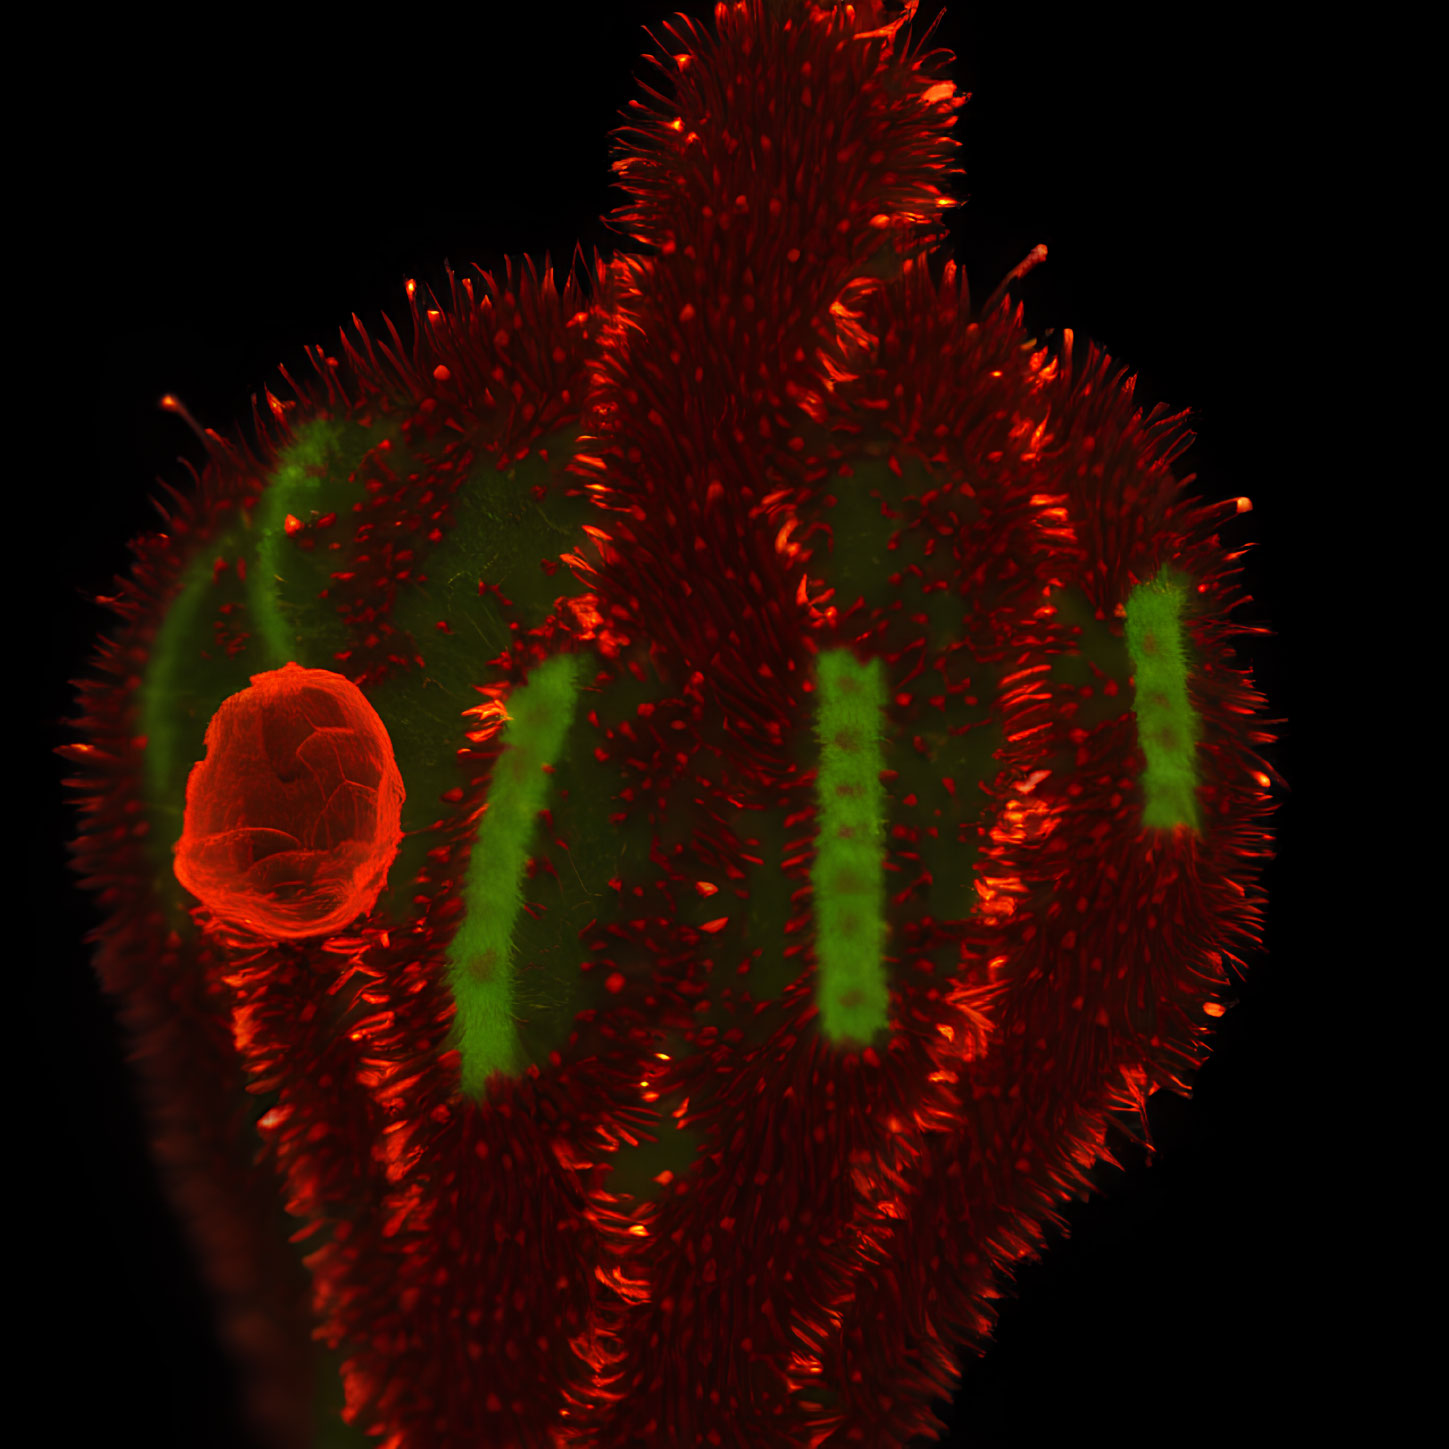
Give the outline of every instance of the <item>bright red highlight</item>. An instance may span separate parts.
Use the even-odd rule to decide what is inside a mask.
[[[187,781],[183,835],[176,846],[175,873],[181,884],[221,919],[269,938],[302,939],[336,932],[375,905],[401,839],[400,815],[405,793],[386,727],[356,685],[337,673],[293,664],[252,676],[250,686],[225,700],[206,727],[205,758],[193,767]]]

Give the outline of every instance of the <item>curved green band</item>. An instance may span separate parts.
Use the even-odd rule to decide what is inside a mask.
[[[523,1063],[513,1009],[515,988],[514,927],[524,904],[522,890],[530,848],[551,783],[542,766],[559,760],[574,716],[583,661],[575,654],[558,654],[536,665],[525,684],[508,695],[503,750],[494,765],[486,810],[478,824],[463,885],[465,915],[447,951],[446,971],[456,1004],[454,1038],[461,1055],[461,1086],[465,1095],[478,1097],[493,1072],[516,1073]]]

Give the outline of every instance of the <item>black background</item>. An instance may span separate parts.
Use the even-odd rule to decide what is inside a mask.
[[[443,291],[443,261],[501,272],[504,252],[568,264],[575,246],[619,246],[598,218],[615,205],[608,134],[647,69],[637,62],[675,7],[627,4],[581,10],[427,10],[368,24],[237,8],[229,19],[101,18],[73,42],[65,84],[74,101],[35,122],[66,180],[38,202],[55,237],[44,274],[27,278],[58,352],[45,387],[65,407],[64,474],[33,479],[42,516],[68,536],[42,625],[45,748],[70,739],[71,678],[109,617],[92,602],[128,564],[126,539],[158,524],[148,501],[158,475],[181,487],[203,450],[181,422],[155,406],[166,390],[219,432],[249,418],[251,394],[306,366],[303,346],[334,343],[355,310],[376,336],[385,310],[407,338],[405,279]],[[955,251],[979,300],[1039,241],[1051,257],[1015,289],[1035,330],[1069,325],[1138,371],[1137,400],[1193,408],[1198,441],[1180,464],[1206,498],[1250,495],[1256,508],[1225,536],[1257,544],[1244,563],[1252,603],[1240,616],[1278,631],[1243,648],[1277,715],[1296,716],[1294,575],[1304,569],[1288,359],[1297,286],[1282,253],[1301,206],[1294,73],[1305,64],[1282,36],[1222,14],[1132,3],[1106,7],[953,6],[930,39],[958,55],[966,205],[950,215]],[[1312,1240],[1305,1221],[1310,1149],[1300,1123],[1304,1001],[1319,946],[1309,947],[1302,827],[1290,793],[1279,816],[1280,856],[1266,876],[1273,906],[1267,939],[1188,1104],[1160,1093],[1150,1109],[1158,1160],[1124,1148],[1125,1174],[1099,1168],[1104,1195],[1071,1209],[1072,1230],[1005,1300],[992,1352],[966,1364],[948,1442],[986,1449],[1054,1443],[1079,1433],[1127,1444],[1215,1443],[1246,1430],[1277,1437],[1333,1406],[1325,1362],[1306,1369],[1302,1345],[1317,1328],[1308,1286]],[[249,1449],[196,1271],[154,1179],[111,1005],[100,994],[81,938],[98,913],[68,881],[61,842],[73,824],[55,783],[47,810],[57,827],[31,861],[32,905],[49,926],[29,1019],[64,1023],[43,1064],[45,1140],[61,1148],[42,1169],[50,1267],[35,1302],[50,1361],[78,1367],[56,1414],[82,1443],[129,1423],[155,1448]],[[1298,793],[1303,777],[1291,722],[1271,756]]]

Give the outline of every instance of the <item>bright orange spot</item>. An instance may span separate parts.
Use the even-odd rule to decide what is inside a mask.
[[[206,727],[205,758],[193,766],[187,781],[183,834],[174,848],[176,878],[220,919],[273,939],[298,939],[334,933],[374,906],[401,839],[400,816],[405,793],[386,728],[361,691],[342,675],[292,664],[251,677],[251,686],[225,699]]]

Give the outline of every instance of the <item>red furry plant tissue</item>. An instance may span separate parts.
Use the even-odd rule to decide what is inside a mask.
[[[1239,956],[1257,945],[1271,805],[1262,700],[1233,658],[1234,554],[1217,533],[1248,501],[1194,501],[1170,467],[1186,442],[1181,418],[1133,410],[1130,382],[1091,344],[1038,345],[1006,299],[974,312],[955,264],[932,281],[961,104],[942,52],[920,53],[882,7],[748,1],[666,30],[676,48],[618,136],[622,229],[644,254],[594,262],[592,296],[534,271],[451,281],[445,305],[408,291],[413,336],[349,340],[256,412],[255,443],[205,432],[206,468],[137,553],[79,703],[77,868],[108,910],[94,959],[133,1032],[158,1143],[262,1427],[278,1446],[898,1446],[935,1431],[962,1352],[985,1345],[1002,1283],[1089,1184],[1114,1112],[1144,1119],[1152,1092],[1188,1092]]]

